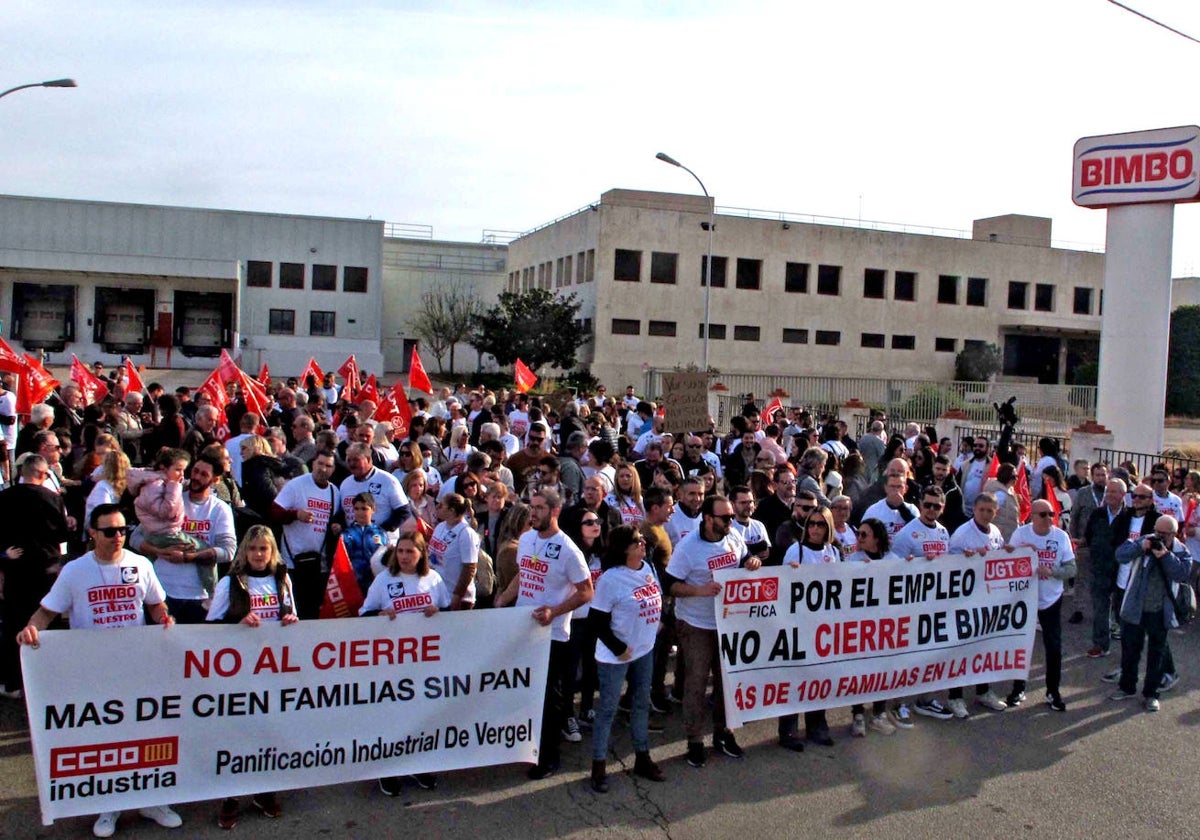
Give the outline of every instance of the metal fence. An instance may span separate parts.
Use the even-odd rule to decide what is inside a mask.
[[[1171,471],[1180,466],[1187,470],[1200,470],[1200,459],[1195,459],[1165,454],[1142,453],[1098,448],[1095,452],[1098,461],[1106,463],[1112,466],[1118,466],[1126,462],[1132,463],[1136,468],[1138,477],[1143,478],[1148,475],[1153,465],[1164,463]]]
[[[1096,390],[1094,386],[1045,385],[1030,383],[989,383],[888,378],[753,374],[720,374],[712,378],[728,389],[718,400],[718,429],[727,428],[728,421],[751,394],[761,407],[777,389],[785,393],[781,398],[785,407],[798,406],[809,408],[818,420],[821,414],[835,413],[848,401],[855,399],[886,412],[890,420],[901,418],[924,424],[934,424],[948,409],[960,409],[978,424],[989,424],[996,418],[993,404],[1015,396],[1023,431],[1034,436],[1068,437],[1069,430],[1086,419],[1095,417]],[[653,400],[662,396],[662,375],[674,371],[652,368],[646,372],[645,393]]]

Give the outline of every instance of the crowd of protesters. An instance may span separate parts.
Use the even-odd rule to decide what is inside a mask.
[[[620,715],[630,720],[636,775],[659,782],[666,776],[650,755],[649,736],[669,713],[682,715],[688,765],[703,768],[711,750],[734,760],[745,756],[725,720],[717,643],[714,568],[910,561],[1031,548],[1039,559],[1037,612],[1045,654],[1045,701],[1055,712],[1067,710],[1060,688],[1063,610],[1077,623],[1091,613],[1091,658],[1105,657],[1119,641],[1120,665],[1105,673],[1115,700],[1139,697],[1149,712],[1180,679],[1166,632],[1173,626],[1172,591],[1189,580],[1200,520],[1200,475],[1156,465],[1144,479],[1131,466],[1064,462],[1054,439],[1041,439],[1036,453],[980,436],[954,442],[914,423],[896,429],[878,412],[857,438],[844,423],[794,406],[767,417],[752,399],[724,430],[705,428],[672,435],[662,414],[629,386],[618,396],[600,389],[552,407],[528,394],[461,387],[414,398],[408,428],[377,420],[374,401],[347,399],[332,376],[274,384],[268,411],[251,411],[234,387],[222,409],[202,390],[126,392],[118,376],[110,378],[108,394],[87,406],[79,388],[69,383],[21,419],[12,410],[8,375],[0,395],[5,490],[0,493],[0,569],[4,573],[0,676],[7,699],[23,697],[17,644],[36,644],[38,632],[66,619],[73,628],[159,623],[305,621],[320,616],[334,545],[341,539],[363,597],[362,616],[519,606],[552,631],[550,665],[535,779],[558,771],[561,742],[592,741],[591,787],[605,792],[610,733]],[[916,715],[943,720],[970,716],[963,689],[852,708],[852,738],[913,728]],[[101,621],[81,606],[77,594],[130,562],[138,565],[136,604]],[[823,710],[779,719],[778,744],[788,750],[835,743]],[[992,713],[1023,704],[1028,686],[1018,681],[1009,687],[975,686],[974,702]],[[1083,558],[1088,558],[1090,604],[1071,600]],[[180,825],[176,812],[165,805],[140,812],[165,827]],[[277,796],[265,791],[251,800],[269,818],[283,811]],[[230,798],[219,807],[218,824],[233,828],[240,804]],[[111,836],[119,814],[99,816],[95,836]],[[399,795],[402,779],[380,779],[383,794]],[[1147,658],[1141,692],[1137,689],[1142,648]],[[426,774],[415,781],[428,789],[439,781]]]

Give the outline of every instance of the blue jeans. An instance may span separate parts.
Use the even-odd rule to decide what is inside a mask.
[[[597,662],[599,697],[594,716],[592,740],[594,760],[606,760],[609,739],[622,689],[627,675],[629,680],[632,706],[631,721],[631,734],[635,752],[647,752],[649,748],[648,727],[651,677],[653,669],[654,655],[652,650],[641,657],[626,663],[610,664]]]

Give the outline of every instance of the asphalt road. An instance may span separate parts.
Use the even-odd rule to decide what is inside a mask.
[[[919,719],[916,730],[850,739],[848,709],[829,713],[837,744],[794,754],[776,747],[774,721],[758,722],[738,731],[748,757],[740,762],[713,755],[704,769],[692,769],[682,759],[684,744],[678,712],[668,718],[666,732],[652,736],[653,753],[669,777],[659,785],[623,774],[619,760],[610,762],[611,788],[607,795],[594,795],[587,785],[590,744],[564,745],[562,772],[541,782],[527,782],[521,765],[443,774],[440,788],[429,793],[409,784],[398,799],[383,797],[374,785],[359,783],[283,793],[284,816],[274,821],[246,812],[233,833],[264,838],[437,836],[546,838],[641,837],[695,838],[816,837],[1124,837],[1191,837],[1200,809],[1200,756],[1195,746],[1200,717],[1200,669],[1195,668],[1200,625],[1172,634],[1171,641],[1183,678],[1156,715],[1144,713],[1136,701],[1106,701],[1113,687],[1098,680],[1118,657],[1090,660],[1083,655],[1089,644],[1087,623],[1065,626],[1063,694],[1069,710],[1058,714],[1042,704],[1040,637],[1026,705],[997,714],[978,709],[966,722]],[[90,836],[91,820],[79,818],[41,827],[23,705],[0,700],[0,838]],[[185,825],[172,833],[128,812],[118,827],[119,838],[229,837],[215,825],[216,802],[179,804]],[[628,732],[618,724],[613,747],[622,762],[632,763]],[[1085,588],[1075,598],[1088,615]]]

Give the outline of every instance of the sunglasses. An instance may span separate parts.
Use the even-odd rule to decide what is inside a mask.
[[[728,524],[733,522],[736,517],[732,514],[725,515],[712,515],[717,519],[718,519]]]
[[[1049,518],[1053,516],[1052,512],[1040,512],[1033,515],[1038,518]]]
[[[864,538],[869,538],[874,535],[870,530],[864,529],[856,532],[856,536],[861,539]]]
[[[941,503],[933,502],[922,502],[922,507],[926,509],[932,509],[934,510],[941,509],[945,506]]]
[[[127,535],[130,529],[129,526],[111,526],[107,527],[93,529],[97,532],[110,539],[114,538],[118,535]]]
[[[601,521],[597,518],[592,518],[588,519],[584,519],[581,521],[581,525],[586,526],[599,525]]]

